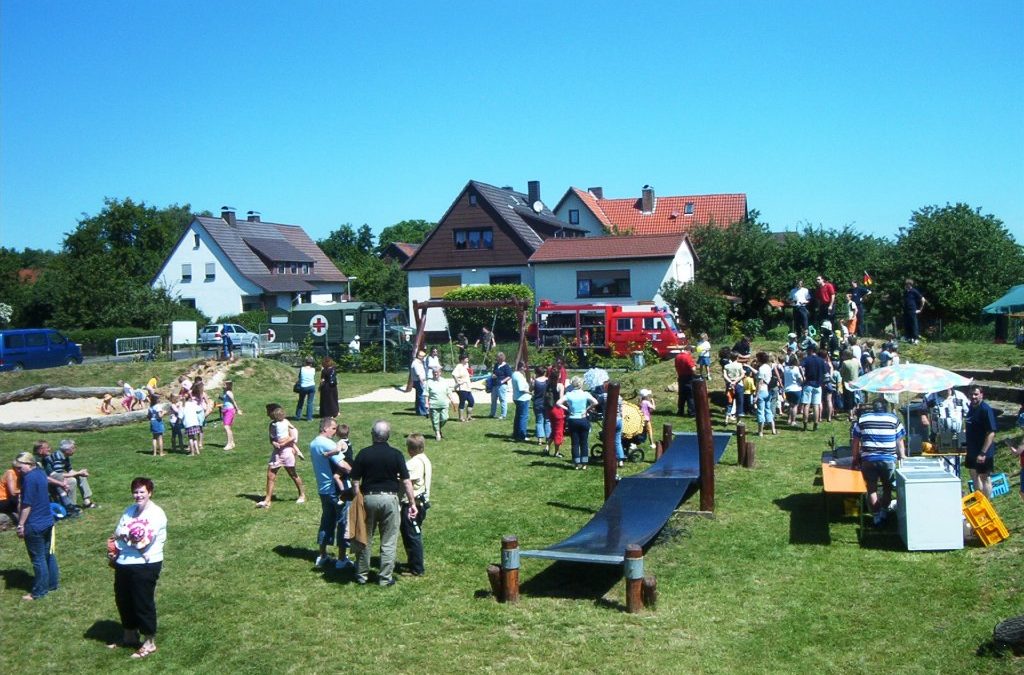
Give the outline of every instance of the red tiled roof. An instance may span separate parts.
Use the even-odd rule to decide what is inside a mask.
[[[607,228],[617,228],[618,232],[640,235],[686,232],[696,226],[714,223],[724,227],[747,218],[746,194],[724,194],[656,197],[654,211],[648,214],[642,212],[640,198],[615,199],[596,199],[590,192],[573,188],[577,195]],[[687,204],[692,204],[692,213],[687,214]]]
[[[417,244],[413,244],[404,242],[393,242],[394,246],[397,248],[408,257],[411,257],[417,250],[419,246]]]
[[[672,258],[686,238],[684,233],[667,234],[642,236],[610,236],[571,238],[549,238],[539,247],[529,259],[529,263],[546,263],[588,260],[655,258]]]
[[[37,282],[41,274],[41,270],[34,268],[23,268],[18,270],[18,281],[21,283],[33,284]]]

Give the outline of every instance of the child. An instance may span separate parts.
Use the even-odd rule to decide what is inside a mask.
[[[222,419],[227,438],[227,440],[224,450],[229,451],[235,447],[232,425],[236,414],[243,414],[238,406],[233,394],[233,382],[229,380],[224,382],[224,388],[221,395],[222,411]]]
[[[652,412],[656,410],[656,405],[651,390],[645,388],[640,390],[638,393],[640,397],[640,407],[644,422],[644,428],[652,451],[655,445],[652,422]],[[702,339],[706,338],[706,334],[702,334]]]
[[[344,469],[340,462],[331,462],[333,477],[336,489],[336,499],[339,505],[345,504],[354,498],[353,483],[349,477],[350,472]],[[339,424],[337,428],[338,439],[337,445],[338,453],[337,458],[343,460],[351,467],[353,456],[349,440],[350,428],[348,424]],[[347,504],[342,519],[341,530],[345,529],[347,521]],[[339,559],[344,558],[343,552]],[[344,548],[348,546],[346,541]]]
[[[269,426],[269,435],[273,449],[268,464],[266,488],[266,495],[264,499],[256,504],[257,508],[270,509],[277,474],[282,466],[292,479],[299,493],[296,503],[301,504],[306,501],[303,483],[295,469],[295,457],[304,458],[298,447],[298,431],[288,420],[284,410],[279,404],[267,404],[267,414],[272,420]]]
[[[195,398],[190,397],[183,402],[181,417],[181,423],[184,428],[185,434],[188,440],[188,456],[194,456],[200,454],[199,438],[201,433],[201,417],[200,419],[201,408],[198,402]]]
[[[131,410],[135,410],[137,408],[141,409],[143,403],[147,398],[147,393],[145,389],[134,389],[132,393],[133,397],[130,408]]]
[[[112,402],[112,398],[113,398],[111,394],[104,394],[100,407],[100,413],[106,415],[113,414],[114,410]]]
[[[409,458],[406,462],[418,513],[414,519],[409,517],[410,504],[405,501],[406,497],[402,496],[400,531],[408,561],[407,565],[409,573],[416,577],[425,573],[421,527],[430,504],[429,500],[432,477],[432,469],[431,462],[424,453],[425,444],[423,435],[415,433],[407,437],[407,451]]]
[[[125,412],[129,412],[132,408],[134,400],[134,390],[132,386],[123,380],[118,380],[118,384],[122,389],[122,398],[120,402],[121,406]]]
[[[158,395],[154,393],[149,396],[149,405],[148,416],[152,438],[153,456],[163,456],[167,453],[164,450],[163,437],[165,430],[164,422],[162,420],[164,413],[163,409],[158,405]]]
[[[185,451],[184,430],[184,426],[182,421],[183,407],[178,394],[171,394],[169,398],[169,422],[171,426],[172,438],[172,451]]]
[[[711,360],[711,346],[707,332],[702,332],[699,337],[700,341],[696,347],[697,363],[699,371],[699,375],[709,383],[711,382],[710,368]]]

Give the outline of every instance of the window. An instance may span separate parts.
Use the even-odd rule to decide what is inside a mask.
[[[196,306],[194,298],[180,298],[179,301],[182,305],[193,308],[193,310]]]
[[[694,202],[686,202],[684,211],[685,215],[693,215],[694,211]]]
[[[243,312],[263,310],[263,304],[260,296],[242,296],[241,300],[242,302],[242,308]]]
[[[477,207],[477,195],[473,194],[469,194],[469,205],[473,207]]]
[[[633,330],[633,318],[618,318],[616,321],[616,325],[617,331],[622,332],[629,332]]]
[[[493,232],[491,228],[482,228],[478,229],[457,229],[453,231],[454,244],[455,250],[464,250],[471,249],[475,250],[484,249],[493,249]]]
[[[579,224],[580,221],[579,216],[579,209],[570,209],[568,213],[569,217],[569,223],[575,225]]]
[[[66,344],[67,340],[64,336],[59,333],[51,333],[49,336],[51,345],[62,346]]]
[[[41,347],[46,345],[46,335],[42,332],[26,333],[25,340],[26,347]]]
[[[286,271],[286,263],[282,262],[278,262],[277,265],[277,273],[280,274],[284,274]]]
[[[209,282],[215,280],[215,263],[207,263],[205,267],[205,281]]]
[[[290,273],[293,274],[297,274],[298,272],[298,264],[297,262],[294,262],[290,263]]]
[[[631,296],[629,270],[596,270],[594,271],[583,271],[577,272],[577,297],[582,298],[611,297],[627,297]]]
[[[660,330],[664,327],[662,319],[659,317],[645,317],[643,320],[643,330]]]
[[[200,236],[197,232],[193,236],[193,249],[195,250],[200,248]]]
[[[25,336],[22,334],[7,334],[3,336],[4,346],[7,349],[22,349],[25,345]]]
[[[521,284],[521,274],[494,274],[489,276],[489,283],[493,285],[496,284]]]
[[[310,274],[311,269],[310,263],[303,263],[302,269],[302,273],[307,275]]]
[[[430,277],[430,299],[441,299],[448,291],[461,287],[461,275],[439,275]]]
[[[190,283],[192,279],[192,275],[191,264],[182,264],[181,269],[181,283]]]

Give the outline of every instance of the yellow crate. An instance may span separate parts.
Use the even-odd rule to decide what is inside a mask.
[[[851,497],[844,497],[843,502],[844,516],[849,517],[860,517],[860,498],[856,496]]]
[[[963,513],[984,545],[990,546],[1008,538],[1009,532],[992,506],[991,502],[978,490],[962,498]]]

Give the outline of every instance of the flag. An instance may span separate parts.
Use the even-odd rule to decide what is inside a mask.
[[[873,280],[872,278],[867,271],[865,271],[863,277],[863,283],[865,286],[869,286],[873,285]]]

